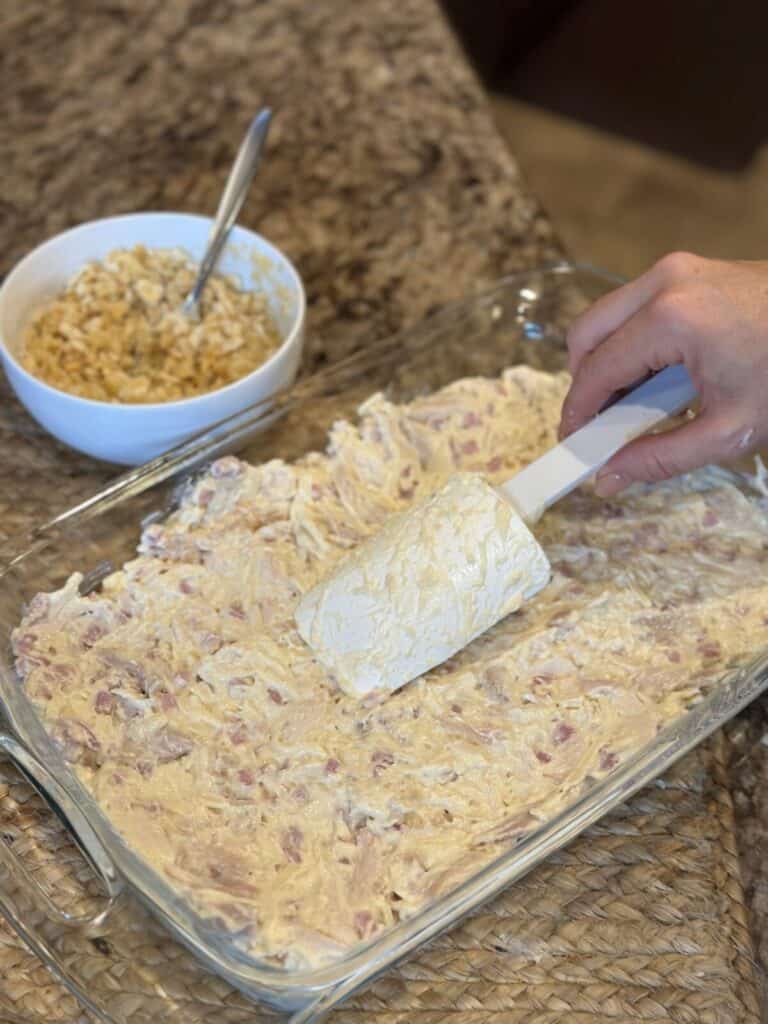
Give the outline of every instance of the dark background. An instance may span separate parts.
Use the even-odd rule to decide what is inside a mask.
[[[768,103],[768,0],[758,2],[715,0],[505,0],[442,0],[443,6],[485,82],[493,90],[720,170],[736,170],[747,164],[766,135]]]

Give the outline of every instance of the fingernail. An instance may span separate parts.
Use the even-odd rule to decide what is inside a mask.
[[[598,474],[595,480],[595,492],[600,497],[606,498],[614,495],[623,489],[628,485],[629,481],[626,477],[621,474],[613,472]]]

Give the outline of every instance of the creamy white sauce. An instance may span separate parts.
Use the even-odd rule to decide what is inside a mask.
[[[235,936],[244,949],[290,966],[324,963],[418,909],[497,855],[506,844],[573,801],[588,779],[602,776],[679,714],[730,665],[762,644],[768,620],[765,513],[716,473],[704,472],[604,502],[582,490],[546,514],[535,533],[553,569],[550,585],[446,662],[383,701],[346,695],[309,651],[294,625],[297,603],[351,552],[415,503],[434,494],[456,473],[473,473],[496,486],[555,443],[557,420],[568,380],[520,367],[495,380],[466,380],[400,407],[376,395],[363,405],[359,424],[337,423],[326,453],[252,467],[232,458],[222,459],[194,485],[169,521],[146,528],[138,556],[106,580],[100,593],[79,596],[77,575],[58,593],[37,596],[13,637],[18,672],[51,734],[126,841],[209,920]]]

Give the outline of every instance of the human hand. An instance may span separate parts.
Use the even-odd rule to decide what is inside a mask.
[[[700,411],[693,419],[669,431],[636,439],[619,451],[596,476],[596,491],[607,498],[635,481],[660,481],[708,464],[726,462],[753,452],[768,442],[768,261],[755,262],[710,260],[684,253],[675,253],[664,257],[640,277],[603,297],[573,323],[567,338],[572,384],[563,406],[560,433],[562,439],[583,425],[620,392],[637,385],[650,374],[670,365],[685,364],[700,396]]]

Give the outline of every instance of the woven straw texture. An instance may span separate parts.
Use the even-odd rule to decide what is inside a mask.
[[[695,1024],[757,1024],[759,1017],[751,949],[734,838],[734,812],[726,782],[725,741],[721,735],[688,758],[662,781],[648,788],[480,912],[334,1013],[334,1024],[359,1024],[375,1020],[387,1024],[561,1024],[622,1024],[676,1022]],[[46,931],[45,918],[15,892],[22,914],[51,939],[63,964],[87,980],[94,999],[128,1024],[220,1022],[238,1024],[271,1020],[220,980],[204,972],[135,905],[120,907],[100,931],[87,934]],[[87,873],[54,819],[42,813],[35,794],[5,769],[0,797],[2,835],[59,903],[82,910],[93,909],[95,894],[88,892]],[[6,928],[0,929],[0,1009],[11,1018],[60,1024],[90,1019]],[[4,892],[14,881],[0,871]]]
[[[306,365],[318,366],[353,349],[363,332],[383,334],[420,319],[431,307],[472,291],[516,268],[542,264],[560,253],[551,228],[494,130],[483,95],[430,0],[326,0],[320,5],[298,0],[116,0],[73,4],[68,0],[10,0],[3,7],[3,200],[0,204],[0,273],[34,244],[78,221],[134,209],[214,210],[226,168],[248,117],[262,101],[278,107],[270,149],[242,222],[261,230],[295,259],[307,285],[311,322]],[[621,1024],[640,1021],[694,1024],[757,1024],[758,1010],[726,769],[728,748],[722,736],[463,925],[333,1014],[336,1024],[491,1024]],[[200,968],[133,903],[118,907],[101,932],[54,929],[18,885],[8,850],[21,855],[31,874],[61,905],[91,910],[98,899],[79,857],[24,783],[0,765],[0,890],[15,902],[20,918],[45,934],[61,962],[115,1018],[131,1024],[254,1024],[272,1019]],[[110,472],[53,444],[0,388],[0,541],[95,491]],[[92,1019],[7,927],[0,925],[0,1019],[68,1024]],[[758,763],[741,802],[758,806],[765,762]]]

